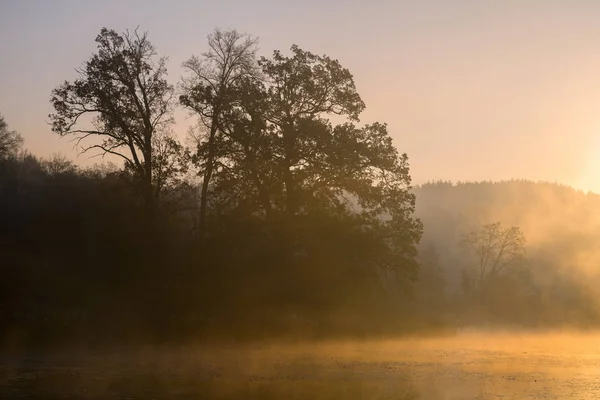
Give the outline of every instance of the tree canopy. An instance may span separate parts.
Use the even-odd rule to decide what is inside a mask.
[[[171,115],[174,89],[166,80],[166,58],[157,58],[157,54],[146,33],[140,35],[137,31],[120,34],[113,30],[103,28],[96,39],[98,51],[78,71],[80,77],[72,82],[66,81],[52,92],[51,102],[55,110],[50,116],[53,131],[62,136],[74,136],[83,153],[96,148],[103,154],[108,153],[123,159],[127,167],[134,171],[140,180],[145,203],[150,213],[154,211],[156,200],[153,188],[153,158],[156,154],[155,135],[169,131],[172,121]],[[83,141],[91,138],[97,138],[90,145]]]
[[[19,133],[15,131],[9,130],[8,125],[3,116],[0,114],[0,160],[16,155],[17,151],[19,150],[23,143],[23,138]]]

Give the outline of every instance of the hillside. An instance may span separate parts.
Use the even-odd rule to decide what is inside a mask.
[[[504,226],[515,226],[520,228],[526,239],[526,254],[529,286],[535,300],[548,309],[554,309],[555,314],[567,313],[585,314],[585,320],[596,319],[600,295],[600,194],[585,193],[563,185],[515,180],[513,181],[466,183],[453,184],[446,182],[429,183],[413,188],[417,198],[417,215],[424,223],[424,234],[420,245],[421,251],[432,247],[436,251],[447,282],[447,292],[452,296],[460,295],[461,274],[467,262],[465,250],[459,243],[466,233],[475,231],[484,225],[499,222]],[[534,301],[531,297],[528,302]]]

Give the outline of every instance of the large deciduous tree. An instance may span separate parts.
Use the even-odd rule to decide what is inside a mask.
[[[361,134],[350,125],[337,127],[337,133],[324,118],[334,114],[356,121],[365,106],[356,89],[351,73],[337,61],[325,56],[319,56],[303,50],[296,46],[292,46],[292,57],[283,56],[278,50],[274,52],[272,59],[261,58],[260,65],[266,78],[265,82],[260,89],[263,98],[261,114],[262,122],[275,138],[274,156],[278,163],[278,171],[285,190],[285,202],[283,206],[287,215],[292,215],[299,211],[303,204],[301,189],[306,184],[331,188],[339,186],[340,181],[336,182],[319,179],[331,167],[341,174],[338,167],[352,168],[344,154],[338,154],[339,150],[349,150],[336,147],[346,140],[352,141],[351,137],[357,138]],[[329,145],[329,149],[321,147]]]
[[[257,39],[233,30],[225,31],[217,29],[208,36],[208,42],[209,50],[200,56],[193,56],[182,64],[188,75],[182,79],[182,93],[179,99],[182,105],[195,113],[199,118],[201,133],[198,137],[196,160],[201,167],[202,182],[199,217],[199,224],[202,229],[205,224],[208,200],[209,187],[215,165],[218,143],[221,131],[220,126],[222,114],[232,103],[236,101],[234,89],[243,79],[256,76],[258,71],[256,61]]]
[[[338,182],[320,180],[318,175],[328,173],[327,167],[345,164],[350,160],[343,158],[348,154],[338,154],[344,140],[351,140],[348,135],[359,135],[350,124],[334,128],[326,118],[335,114],[355,121],[365,106],[357,92],[350,72],[342,67],[339,62],[328,57],[315,55],[292,46],[293,57],[286,57],[276,50],[272,59],[262,58],[258,61],[262,74],[261,79],[243,81],[238,87],[239,102],[224,111],[223,128],[227,141],[222,147],[222,158],[219,164],[220,177],[230,187],[236,183],[242,185],[252,185],[262,211],[267,214],[280,212],[291,215],[301,212],[308,198],[302,194],[302,186],[309,186],[333,189]],[[348,169],[347,175],[352,175],[351,166],[345,165]]]
[[[214,206],[218,212],[240,211],[251,215],[297,222],[312,214],[352,220],[353,229],[358,229],[364,239],[361,249],[362,265],[373,263],[385,269],[415,271],[415,245],[420,239],[422,228],[420,221],[413,218],[415,199],[410,190],[410,179],[407,155],[399,153],[393,145],[385,124],[375,123],[360,127],[355,124],[365,105],[357,92],[351,73],[336,60],[305,51],[293,45],[291,57],[275,51],[272,58],[261,58],[258,63],[261,70],[260,77],[246,77],[235,84],[232,90],[236,99],[223,109],[219,125],[222,134],[215,155],[215,170],[213,176]],[[346,121],[336,126],[328,119],[333,116]]]
[[[73,135],[84,152],[94,149],[120,157],[125,161],[127,167],[134,171],[140,182],[146,208],[150,219],[154,216],[156,205],[155,180],[153,176],[156,134],[167,132],[172,122],[172,108],[173,88],[166,80],[166,57],[159,58],[146,33],[140,35],[137,31],[121,34],[103,27],[96,39],[98,51],[78,70],[80,77],[71,83],[67,81],[52,91],[51,101],[55,111],[50,117],[53,131],[62,136]],[[88,137],[98,139],[90,144],[83,144]]]

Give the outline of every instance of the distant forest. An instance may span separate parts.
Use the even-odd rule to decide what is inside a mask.
[[[233,340],[380,336],[419,332],[450,332],[468,326],[555,327],[593,327],[599,323],[597,278],[600,197],[559,185],[522,181],[451,184],[443,181],[412,187],[407,155],[397,151],[384,123],[360,124],[359,116],[366,107],[356,90],[352,74],[335,59],[292,46],[289,55],[275,50],[270,58],[257,56],[257,39],[234,31],[217,30],[208,36],[206,51],[183,62],[185,73],[176,83],[168,83],[164,57],[160,57],[145,33],[102,29],[96,40],[97,49],[78,71],[79,78],[59,84],[51,94],[52,113],[49,118],[53,132],[70,140],[85,154],[109,155],[122,164],[103,163],[86,169],[59,155],[44,160],[25,151],[22,136],[0,118],[0,345],[13,346],[109,343],[136,341]],[[175,108],[185,109],[198,122],[183,141],[173,133]]]
[[[591,192],[585,193],[567,186],[553,183],[513,180],[500,182],[469,182],[454,184],[447,182],[428,183],[414,188],[417,200],[416,214],[424,224],[424,233],[419,246],[420,254],[434,260],[435,271],[445,278],[445,295],[450,296],[455,320],[459,325],[493,324],[532,328],[594,328],[600,321],[600,250],[600,195]],[[493,277],[489,273],[502,248],[514,266]],[[473,285],[473,278],[487,265],[490,286],[482,293],[477,293],[477,284]],[[490,251],[489,240],[491,236],[500,238],[496,247]],[[422,270],[429,270],[425,261]],[[422,271],[421,281],[427,275]]]

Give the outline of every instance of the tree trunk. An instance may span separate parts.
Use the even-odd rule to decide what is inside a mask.
[[[152,181],[148,181],[148,177],[144,176],[143,189],[144,204],[146,213],[146,217],[151,224],[154,221],[156,212],[156,207],[153,190]]]
[[[283,174],[286,196],[285,212],[289,216],[293,216],[296,212],[295,189],[293,179],[293,174],[291,170],[294,147],[294,132],[292,126],[286,126],[283,131],[283,141],[285,154],[285,158],[283,162]]]
[[[267,219],[270,219],[272,216],[272,209],[269,192],[268,191],[260,180],[255,157],[250,148],[247,142],[244,146],[245,155],[249,161],[249,167],[248,167],[251,172],[253,181],[258,193],[259,200],[265,212]]]
[[[214,165],[215,141],[217,129],[217,121],[216,117],[213,117],[209,137],[208,153],[201,191],[199,221],[199,227],[201,231],[204,231],[206,224],[206,219],[208,195],[209,183],[212,176]]]
[[[145,139],[144,158],[144,170],[142,179],[144,203],[147,221],[152,226],[154,222],[156,211],[156,204],[154,196],[152,177],[152,149],[151,136],[147,135]]]

